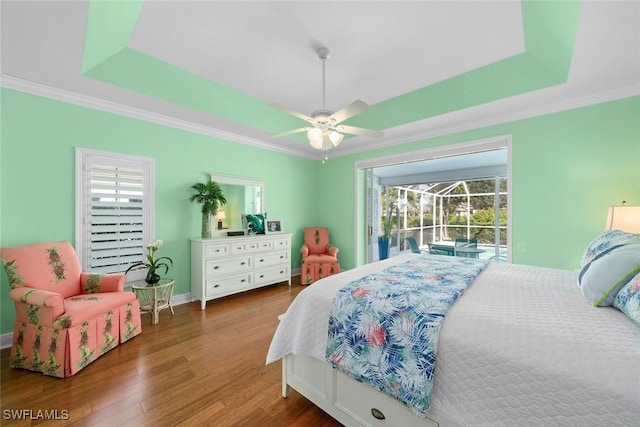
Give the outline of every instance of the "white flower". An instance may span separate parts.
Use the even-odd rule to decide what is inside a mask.
[[[161,240],[157,240],[152,244],[148,244],[146,247],[148,251],[153,252],[157,251],[163,245],[163,241]]]

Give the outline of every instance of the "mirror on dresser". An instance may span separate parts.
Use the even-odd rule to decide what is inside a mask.
[[[211,180],[218,183],[227,201],[221,210],[225,213],[222,222],[223,229],[218,229],[218,218],[213,218],[214,222],[212,229],[212,235],[217,236],[226,235],[227,232],[233,230],[243,230],[242,218],[242,214],[256,214],[264,212],[264,199],[265,185],[263,181],[250,178],[222,175],[210,174]]]

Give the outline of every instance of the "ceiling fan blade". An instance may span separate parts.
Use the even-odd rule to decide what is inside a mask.
[[[284,132],[276,134],[271,135],[271,137],[279,137],[297,133],[305,132],[313,128],[311,127],[303,127],[305,128],[300,128]]]
[[[274,104],[269,104],[273,107],[289,114],[299,118],[306,121],[310,123],[314,123],[314,119],[313,118],[309,116],[290,109],[279,104],[278,104],[272,103]]]
[[[359,135],[368,137],[373,138],[379,138],[383,136],[385,132],[375,130],[357,127],[345,125],[339,125],[334,128],[338,131],[349,134],[355,135]]]
[[[369,108],[368,104],[361,100],[357,100],[338,111],[332,114],[329,118],[335,120],[336,124],[341,122],[362,112]]]

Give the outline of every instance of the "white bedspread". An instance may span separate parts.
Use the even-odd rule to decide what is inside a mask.
[[[479,426],[514,425],[591,426],[640,426],[640,326],[614,308],[594,308],[585,300],[576,284],[576,272],[510,264],[491,264],[479,276],[448,312],[440,336],[430,414],[437,420],[451,420],[460,425]],[[302,291],[290,306],[276,331],[267,356],[267,364],[291,353],[313,357],[324,361],[329,314],[333,296],[338,289],[355,279],[419,255],[407,254],[321,280]]]

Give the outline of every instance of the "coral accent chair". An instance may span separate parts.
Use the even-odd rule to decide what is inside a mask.
[[[301,283],[307,285],[323,278],[340,272],[339,260],[337,258],[338,248],[329,243],[329,232],[328,228],[322,227],[310,227],[304,229],[304,243],[301,248],[302,258],[302,262]]]
[[[0,255],[11,289],[9,296],[15,303],[16,315],[10,359],[10,367],[26,369],[61,378],[73,375],[103,354],[140,333],[141,329],[139,304],[133,292],[124,292],[125,274],[105,275],[82,273],[80,263],[73,247],[68,241],[52,243],[38,243],[17,247],[0,248]]]

